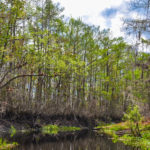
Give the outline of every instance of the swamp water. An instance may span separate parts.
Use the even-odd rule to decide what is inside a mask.
[[[36,134],[35,132],[31,133],[19,133],[13,136],[6,134],[5,133],[2,137],[8,141],[13,142],[15,141],[16,142],[20,145],[16,147],[11,150],[139,150],[139,149],[127,146],[126,146],[122,143],[113,143],[111,139],[108,136],[104,135],[99,135],[99,134],[95,132],[81,131],[75,131],[77,132],[60,133],[56,135],[46,135],[48,134],[42,135],[44,134],[37,132]]]

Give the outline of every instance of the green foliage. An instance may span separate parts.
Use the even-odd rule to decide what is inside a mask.
[[[19,144],[15,142],[11,143],[10,143],[5,140],[1,138],[0,139],[0,149],[3,150],[7,150],[13,148]]]
[[[77,131],[81,129],[78,127],[66,126],[60,126],[60,127],[59,131],[64,132],[73,131]]]
[[[96,127],[101,129],[103,129],[99,131],[102,132],[103,134],[103,132],[107,134],[108,135],[112,136],[113,138],[113,142],[117,143],[115,142],[117,142],[119,137],[116,133],[119,131],[121,131],[125,130],[129,128],[127,123],[126,122],[115,124],[105,125],[100,127]]]
[[[150,148],[150,145],[149,138],[143,138],[145,137],[142,138],[129,135],[126,134],[124,135],[123,136],[119,138],[119,141],[123,142],[124,144],[129,145],[136,147],[138,147],[143,150],[146,150]]]
[[[141,115],[139,111],[139,107],[137,105],[135,106],[131,107],[133,106],[129,106],[127,111],[124,115],[123,119],[131,122],[136,122],[134,123],[141,121],[142,119]]]
[[[43,126],[42,129],[42,133],[45,134],[57,134],[59,130],[59,127],[56,125],[45,125],[47,126]]]
[[[17,131],[14,126],[11,126],[10,130],[9,131],[11,135],[12,138],[16,133]]]
[[[150,139],[150,131],[149,133],[150,130],[149,130],[145,128],[145,129],[146,130],[141,132],[142,138],[146,139]]]
[[[141,115],[139,111],[139,107],[137,105],[133,107],[131,106],[129,106],[127,111],[124,115],[123,119],[129,122],[129,124],[131,131],[134,136],[141,136],[140,131],[140,126],[139,128],[140,122],[142,119]]]
[[[140,131],[141,137],[132,135],[128,132],[130,127],[128,123],[129,122],[121,122],[123,123],[113,124],[100,127],[104,129],[99,131],[102,132],[103,132],[111,136],[112,137],[112,141],[115,142],[121,141],[122,142],[127,145],[128,145],[140,148],[141,150],[145,150],[150,149],[150,144],[149,140],[150,138],[150,134],[149,130],[150,124],[144,124],[146,123],[141,124],[140,129],[142,130]]]
[[[117,131],[125,130],[129,128],[128,124],[126,123],[128,122],[122,122],[124,123],[112,124],[103,124],[99,126],[96,127],[98,128],[102,128],[106,130],[104,131],[109,131],[107,130],[111,131],[109,130],[114,131],[116,132]]]
[[[79,127],[65,126],[50,125],[45,125],[47,126],[43,126],[42,129],[42,133],[45,134],[58,134],[58,132],[67,132],[80,130],[80,128]]]
[[[127,124],[123,124],[125,125],[111,125],[107,127],[111,129],[109,130],[118,131],[124,130],[128,128]]]
[[[100,27],[85,24],[80,18],[78,19],[70,18],[67,22],[61,15],[63,8],[49,0],[30,1],[20,0],[4,0],[0,2],[0,26],[2,30],[0,30],[0,90],[1,88],[0,95],[2,101],[9,99],[8,103],[12,105],[12,109],[17,107],[17,112],[23,109],[31,112],[42,113],[43,110],[47,113],[58,110],[62,113],[66,113],[60,110],[74,112],[74,111],[94,115],[100,115],[103,113],[112,112],[110,116],[119,115],[116,117],[121,117],[122,112],[126,109],[126,103],[130,103],[133,99],[142,102],[144,101],[149,103],[149,98],[150,92],[149,87],[149,61],[150,53],[138,52],[133,48],[134,46],[126,43],[122,37],[113,38],[109,29],[107,30],[100,30]],[[142,40],[143,44],[148,44],[148,40]],[[116,109],[120,109],[120,113],[116,113]],[[10,90],[12,86],[14,90]],[[24,99],[24,101],[20,101],[20,99]],[[10,98],[11,93],[13,96]],[[58,107],[63,107],[59,109]]]

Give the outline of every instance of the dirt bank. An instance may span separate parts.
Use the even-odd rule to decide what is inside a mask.
[[[34,128],[34,129],[42,127],[44,125],[50,124],[54,124],[60,126],[72,126],[92,128],[97,125],[95,120],[97,119],[83,116],[81,116],[73,114],[65,115],[61,114],[51,115],[50,116],[39,114],[33,114],[24,112],[17,114],[12,112],[8,112],[1,118],[0,119],[0,132],[3,132],[9,130],[13,125],[16,129],[20,130],[25,129],[29,129]]]

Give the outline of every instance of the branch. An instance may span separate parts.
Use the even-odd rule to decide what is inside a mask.
[[[8,85],[9,83],[18,78],[27,77],[31,77],[36,76],[41,77],[39,76],[43,77],[42,76],[46,77],[50,77],[50,78],[58,76],[61,76],[56,74],[54,75],[50,75],[40,74],[36,75],[30,74],[25,74],[23,75],[19,75],[14,77],[7,81],[4,85],[0,86],[0,90],[1,89]]]
[[[4,75],[0,81],[0,84],[2,84],[2,83],[5,79],[6,76],[11,72],[17,69],[19,69],[26,65],[27,65],[26,61],[25,63],[14,67],[13,69],[7,71]]]

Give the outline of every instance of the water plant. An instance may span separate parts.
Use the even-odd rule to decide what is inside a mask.
[[[59,129],[60,128],[56,125],[45,125],[47,126],[43,126],[42,129],[42,133],[45,134],[57,134]]]
[[[9,136],[13,137],[16,133],[17,131],[14,126],[11,126],[10,130],[9,131],[11,135]]]
[[[80,128],[79,127],[65,126],[50,125],[45,125],[47,126],[43,126],[42,129],[42,133],[47,134],[57,134],[59,132],[67,132],[80,130]]]
[[[11,143],[8,142],[4,139],[0,138],[0,150],[7,150],[13,148],[19,144],[15,142]]]

